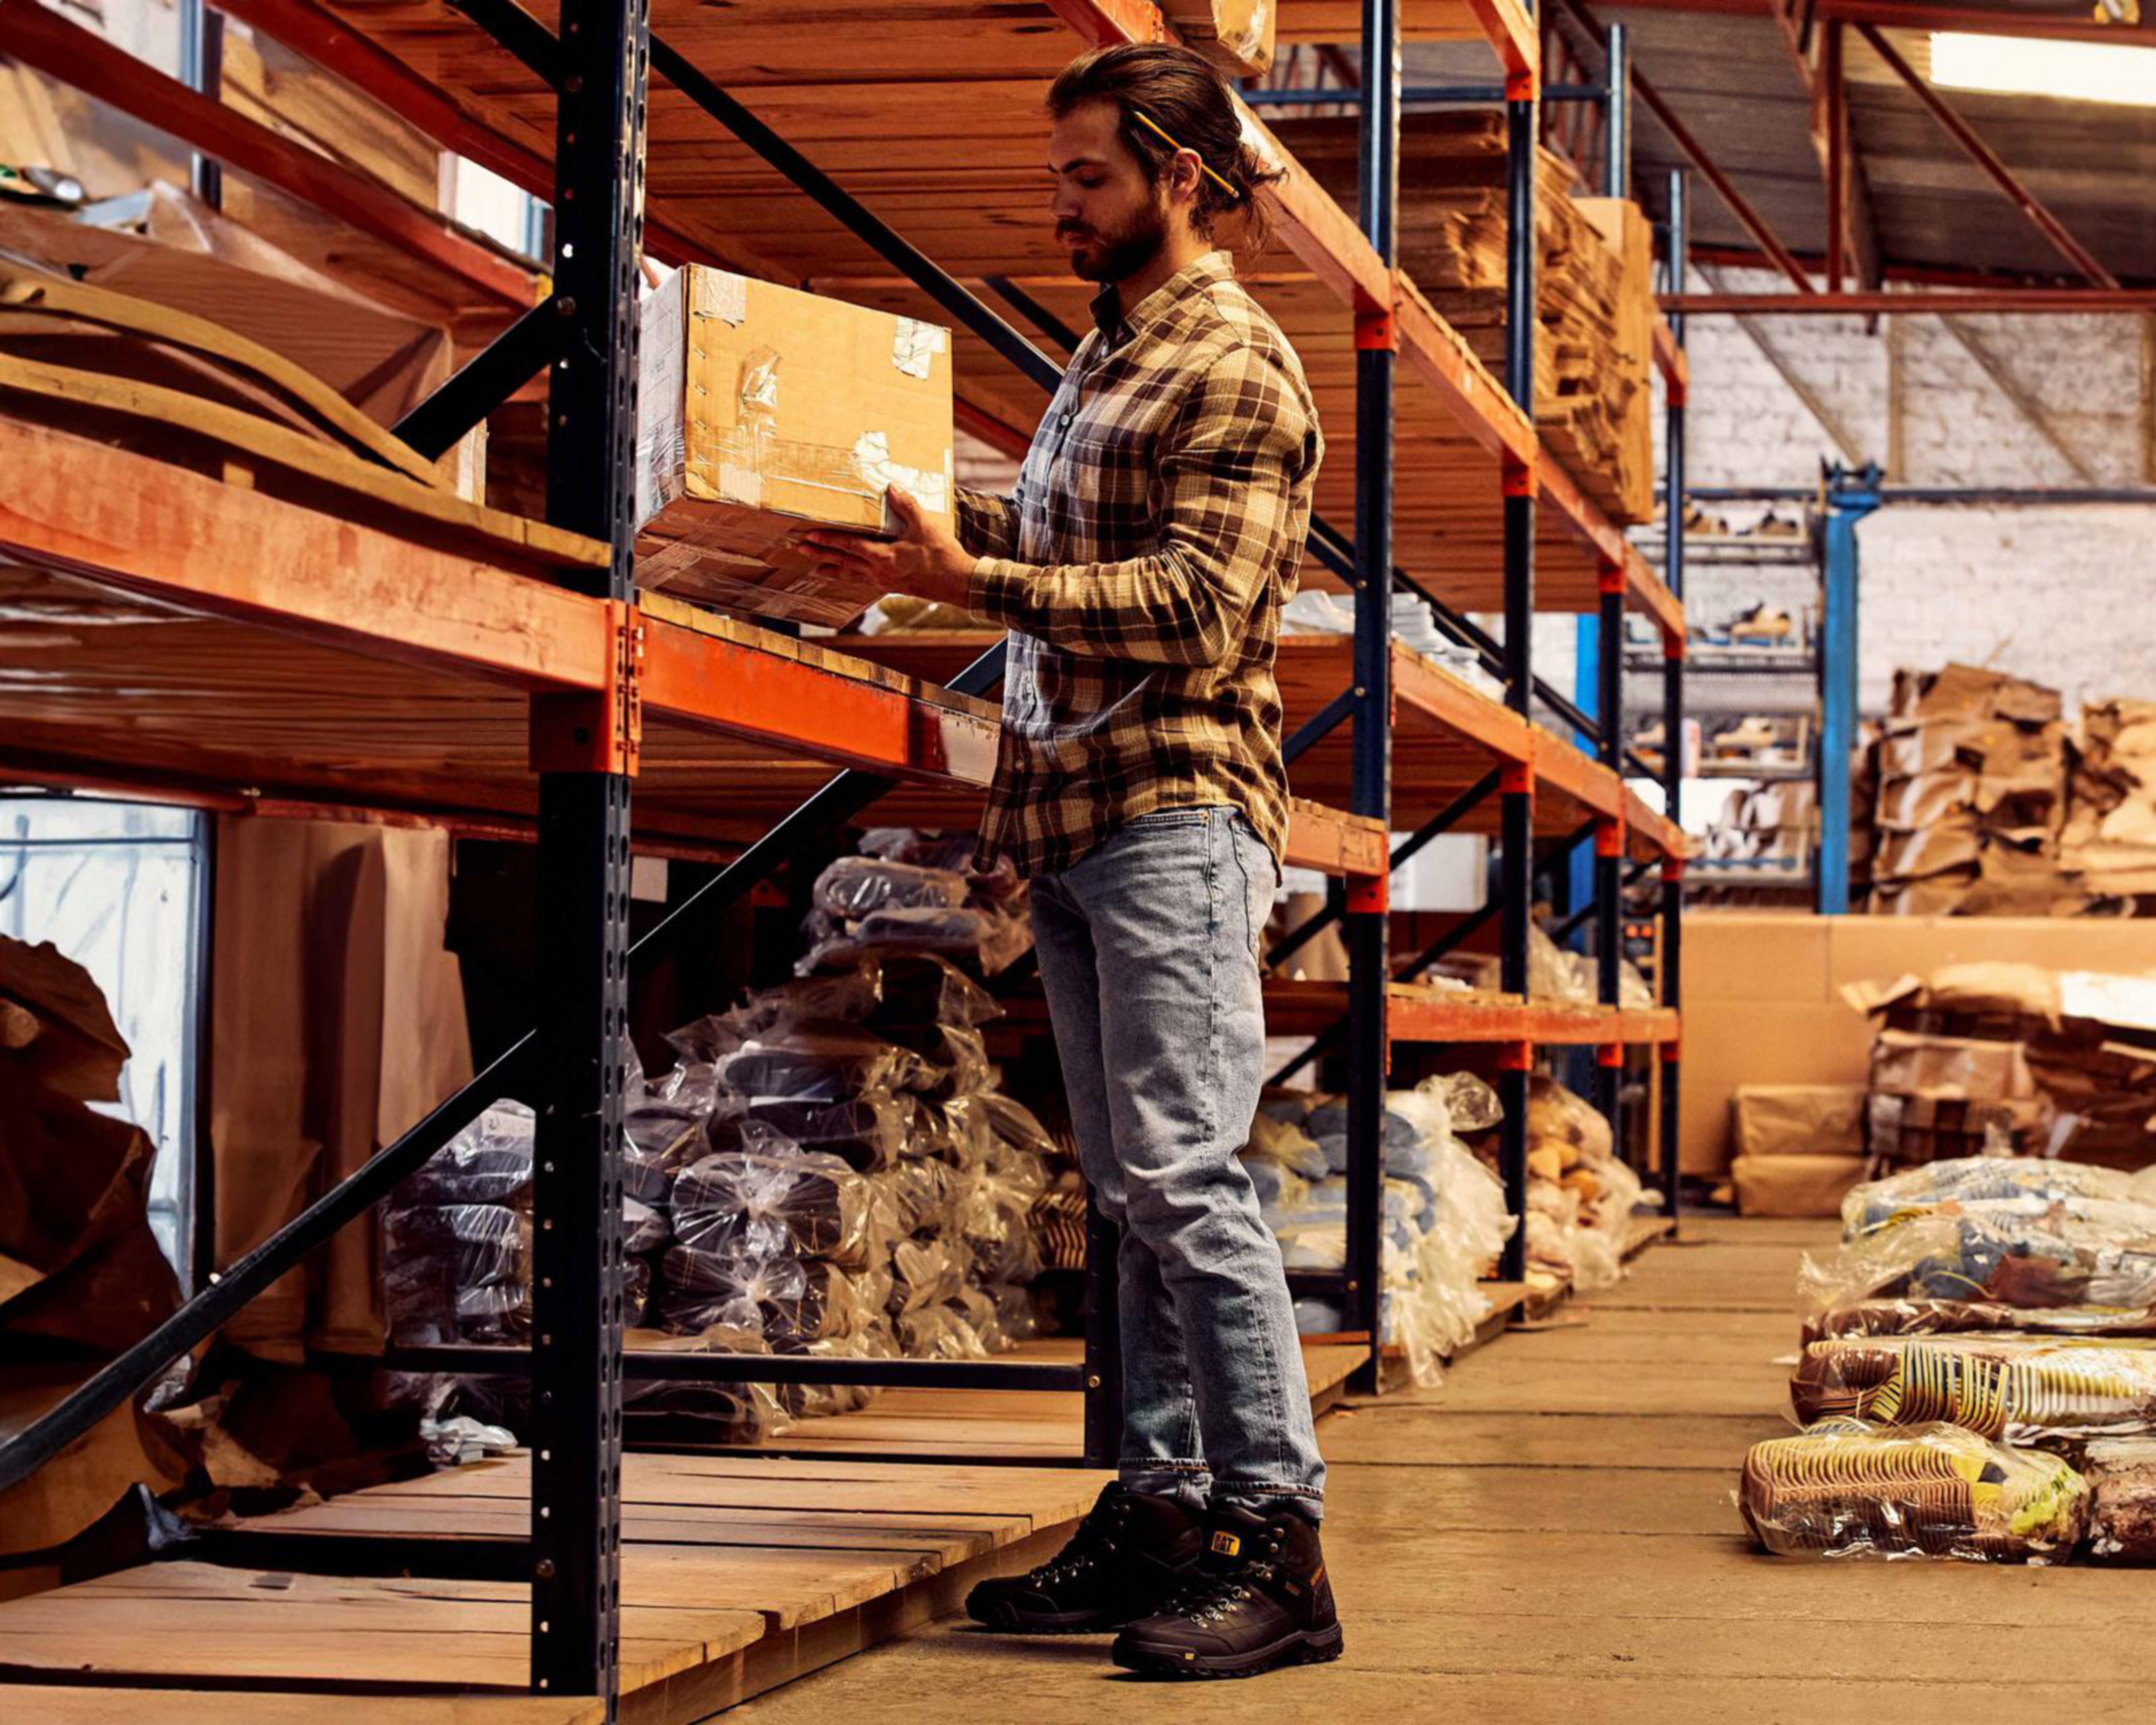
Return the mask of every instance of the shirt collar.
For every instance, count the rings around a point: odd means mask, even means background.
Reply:
[[[1116,285],[1106,285],[1091,302],[1091,312],[1103,345],[1111,348],[1139,335],[1165,316],[1178,302],[1233,275],[1232,254],[1218,248],[1200,256],[1142,299],[1127,316],[1122,313]]]

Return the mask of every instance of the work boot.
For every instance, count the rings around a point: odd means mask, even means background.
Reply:
[[[989,1579],[974,1587],[965,1606],[973,1619],[991,1628],[1018,1632],[1072,1634],[1111,1630],[1162,1609],[1195,1573],[1207,1531],[1198,1517],[1172,1497],[1134,1491],[1118,1481],[1108,1483],[1067,1544],[1055,1558],[1024,1575]]]
[[[1283,1665],[1326,1661],[1340,1656],[1344,1646],[1316,1525],[1289,1510],[1264,1518],[1224,1505],[1211,1512],[1207,1549],[1198,1574],[1168,1608],[1127,1626],[1112,1645],[1111,1659],[1120,1667],[1148,1675],[1245,1678]]]

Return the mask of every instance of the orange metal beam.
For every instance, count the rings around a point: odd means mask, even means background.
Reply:
[[[536,300],[534,274],[446,225],[436,213],[422,209],[368,177],[280,136],[184,85],[31,0],[0,0],[0,49],[201,151],[234,170],[254,176],[363,231],[434,264],[506,305],[524,309]]]

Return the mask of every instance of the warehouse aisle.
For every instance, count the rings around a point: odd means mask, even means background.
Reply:
[[[1791,1289],[1799,1250],[1831,1239],[1827,1224],[1712,1221],[1688,1224],[1688,1243],[1650,1250],[1623,1286],[1560,1312],[1549,1328],[1511,1333],[1459,1363],[1441,1389],[1335,1412],[1319,1431],[1334,1472],[1327,1543],[1349,1641],[1343,1661],[1242,1682],[1158,1686],[1127,1678],[1105,1664],[1106,1640],[1014,1642],[949,1620],[788,1686],[726,1716],[746,1725],[1011,1720],[1026,1725],[1280,1719],[1489,1720],[1495,1725],[1583,1725],[1653,1720],[1662,1725],[1869,1725],[1883,1716],[1926,1725],[2145,1719],[2156,1655],[2145,1633],[2152,1578],[2142,1572],[1775,1560],[1752,1551],[1730,1498],[1745,1445],[1782,1430],[1794,1328]]]

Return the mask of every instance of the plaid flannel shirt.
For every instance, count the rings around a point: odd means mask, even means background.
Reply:
[[[1122,316],[1112,287],[1093,301],[1096,329],[1082,341],[1037,432],[1010,499],[960,490],[958,536],[978,555],[969,608],[1010,629],[998,761],[980,837],[983,855],[1006,854],[1024,875],[1063,872],[1132,819],[1156,810],[1222,804],[1240,809],[1277,858],[1285,849],[1288,792],[1281,750],[1281,709],[1274,671],[1281,608],[1295,593],[1323,442],[1300,362],[1281,332],[1234,278],[1229,254],[1215,250],[1188,266]]]

